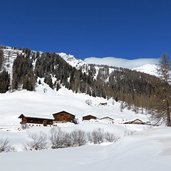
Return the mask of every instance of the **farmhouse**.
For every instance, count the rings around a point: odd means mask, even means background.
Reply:
[[[22,119],[21,120],[20,124],[22,124],[23,125],[28,123],[29,124],[36,124],[38,125],[43,124],[43,126],[52,125],[54,124],[52,123],[61,122],[74,122],[75,124],[75,115],[72,114],[65,111],[62,111],[54,114],[52,114],[52,117],[46,118],[37,117],[27,116],[23,114],[21,114],[18,118]]]
[[[28,123],[33,124],[43,124],[44,126],[51,125],[53,124],[53,120],[55,119],[46,118],[42,118],[36,117],[25,116],[24,114],[21,114],[18,118],[22,119],[21,120],[20,124],[24,124]]]
[[[85,115],[87,116],[83,116],[82,119],[83,120],[88,120],[95,119],[93,120],[97,119],[97,117],[92,115]]]
[[[53,114],[54,120],[54,122],[74,122],[75,120],[75,115],[72,114],[65,111],[63,111]]]
[[[124,124],[145,124],[145,122],[143,122],[143,121],[139,119],[135,119],[135,120],[125,122]]]

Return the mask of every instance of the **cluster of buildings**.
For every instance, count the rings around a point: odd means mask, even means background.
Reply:
[[[22,119],[21,120],[20,124],[24,125],[28,124],[29,125],[35,125],[33,124],[46,126],[51,125],[49,126],[57,124],[55,123],[60,123],[69,122],[77,124],[78,123],[76,118],[75,115],[74,115],[70,113],[65,111],[63,111],[56,113],[52,114],[52,117],[50,118],[45,118],[37,117],[27,116],[23,114],[21,114],[18,118]],[[90,115],[85,115],[87,116],[83,116],[82,119],[83,121],[90,120],[97,120],[97,119],[104,122],[109,123],[114,123],[114,119],[110,117],[107,116],[102,118],[97,118],[96,116]],[[135,119],[135,120],[127,122],[124,123],[126,124],[145,124],[144,122],[139,119]]]

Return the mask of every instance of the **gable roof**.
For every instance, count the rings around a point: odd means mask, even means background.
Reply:
[[[107,116],[105,117],[100,118],[100,120],[106,119],[115,120],[112,118]]]
[[[139,119],[133,119],[135,120],[125,122],[124,124],[131,124],[135,123],[140,124],[144,124],[146,123]]]
[[[87,116],[93,117],[97,117],[93,115],[86,115],[82,117],[89,117]]]
[[[65,113],[72,116],[76,116],[68,112],[64,111],[61,111],[53,114],[51,115],[55,116],[53,115],[58,115],[62,113]]]
[[[51,117],[47,117],[45,118],[46,117],[37,116],[33,115],[35,116],[28,116],[27,114],[27,116],[23,114],[22,114],[17,118],[24,118],[22,117],[29,118],[40,119],[49,120],[53,120],[55,119]]]

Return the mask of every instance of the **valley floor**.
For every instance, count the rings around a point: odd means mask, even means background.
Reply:
[[[0,139],[4,138],[8,138],[10,142],[18,152],[0,153],[0,171],[72,171],[137,171],[166,171],[171,169],[171,128],[153,128],[148,125],[133,125],[121,124],[124,122],[139,118],[145,122],[150,121],[148,113],[144,114],[140,113],[136,114],[131,110],[125,109],[121,112],[120,107],[120,102],[117,102],[112,99],[94,98],[84,94],[76,94],[63,88],[56,92],[52,91],[46,84],[44,87],[38,86],[35,92],[22,91],[10,92],[0,95]],[[23,145],[29,141],[28,133],[38,133],[42,131],[49,135],[50,127],[34,127],[24,130],[20,130],[20,119],[18,119],[18,115],[24,114],[33,116],[38,114],[42,117],[51,115],[56,112],[63,111],[63,109],[76,115],[79,121],[77,125],[70,123],[62,124],[58,124],[58,127],[67,132],[78,129],[88,132],[100,128],[115,135],[120,138],[117,142],[109,144],[105,143],[99,145],[89,144],[79,147],[66,148],[54,150],[50,149],[38,151],[23,151]],[[98,121],[82,122],[82,116],[89,114],[95,115],[99,118],[107,116],[114,118],[114,123],[107,123]],[[99,106],[103,102],[107,102],[107,106]],[[92,101],[91,106],[86,103],[87,100]]]
[[[133,134],[120,139],[118,142],[108,145],[104,144],[98,145],[87,145],[80,147],[67,148],[63,149],[22,152],[0,153],[0,167],[2,171],[48,171],[66,171],[70,170],[79,171],[97,171],[111,171],[115,170],[120,171],[153,171],[151,170],[160,171],[165,171],[170,170],[171,166],[170,160],[171,158],[171,128],[152,128],[137,132]]]

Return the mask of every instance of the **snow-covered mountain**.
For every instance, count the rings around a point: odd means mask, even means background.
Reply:
[[[74,68],[81,69],[79,68],[85,65],[87,65],[87,63],[80,59],[75,59],[77,58],[72,55],[64,53],[56,53],[58,54],[68,63],[73,67],[76,67]]]
[[[85,72],[87,71],[89,67],[88,66],[89,64],[102,65],[106,65],[110,67],[120,67],[129,69],[134,70],[152,75],[158,76],[157,75],[157,67],[159,62],[159,58],[148,58],[130,59],[131,60],[121,58],[113,57],[103,57],[99,58],[95,57],[90,57],[83,59],[85,60],[79,59],[77,59],[74,55],[63,53],[56,53],[60,56],[65,60],[68,64],[77,69],[82,69],[84,73]],[[17,56],[17,54],[22,54],[22,50],[16,49],[13,48],[8,46],[4,50],[4,55],[6,62],[6,63],[5,67],[7,71],[12,72],[12,65]],[[97,69],[98,71],[98,67],[96,67]]]
[[[54,91],[58,91],[62,86],[76,93],[85,93],[95,97],[113,98],[117,101],[125,101],[127,105],[142,107],[142,105],[136,103],[140,97],[145,99],[147,97],[153,96],[150,92],[155,92],[153,84],[155,84],[158,80],[152,76],[143,73],[147,73],[153,75],[157,75],[156,70],[157,66],[156,66],[158,59],[142,59],[130,60],[115,58],[88,58],[84,60],[77,59],[72,55],[68,55],[64,53],[47,53],[33,51],[29,49],[20,49],[8,47],[3,47],[1,51],[3,51],[3,59],[1,63],[1,68],[0,79],[2,79],[0,86],[0,92],[4,92],[11,91],[20,90],[24,89],[32,91],[39,85],[43,86],[47,83]],[[145,109],[148,104],[144,104]],[[150,87],[149,91],[146,87]],[[125,67],[125,69],[120,67]],[[123,93],[125,94],[123,97]]]
[[[64,53],[58,53],[64,60],[72,66],[78,69],[83,68],[88,68],[88,64],[102,65],[106,65],[110,67],[111,67],[111,71],[112,69],[112,67],[120,67],[138,71],[138,72],[142,72],[148,74],[156,76],[158,76],[157,71],[157,67],[159,63],[159,58],[147,58],[129,59],[128,61],[128,59],[113,57],[90,57],[83,59],[85,60],[78,59],[73,55],[68,54]],[[97,67],[96,67],[97,69],[99,68]],[[87,71],[85,70],[84,70],[85,72]]]
[[[115,67],[120,67],[129,69],[134,70],[145,73],[152,75],[158,76],[157,75],[157,67],[159,62],[159,58],[147,58],[131,59],[127,59],[112,57],[104,57],[100,58],[94,57],[91,57],[84,59],[84,61],[89,64],[104,65]]]

